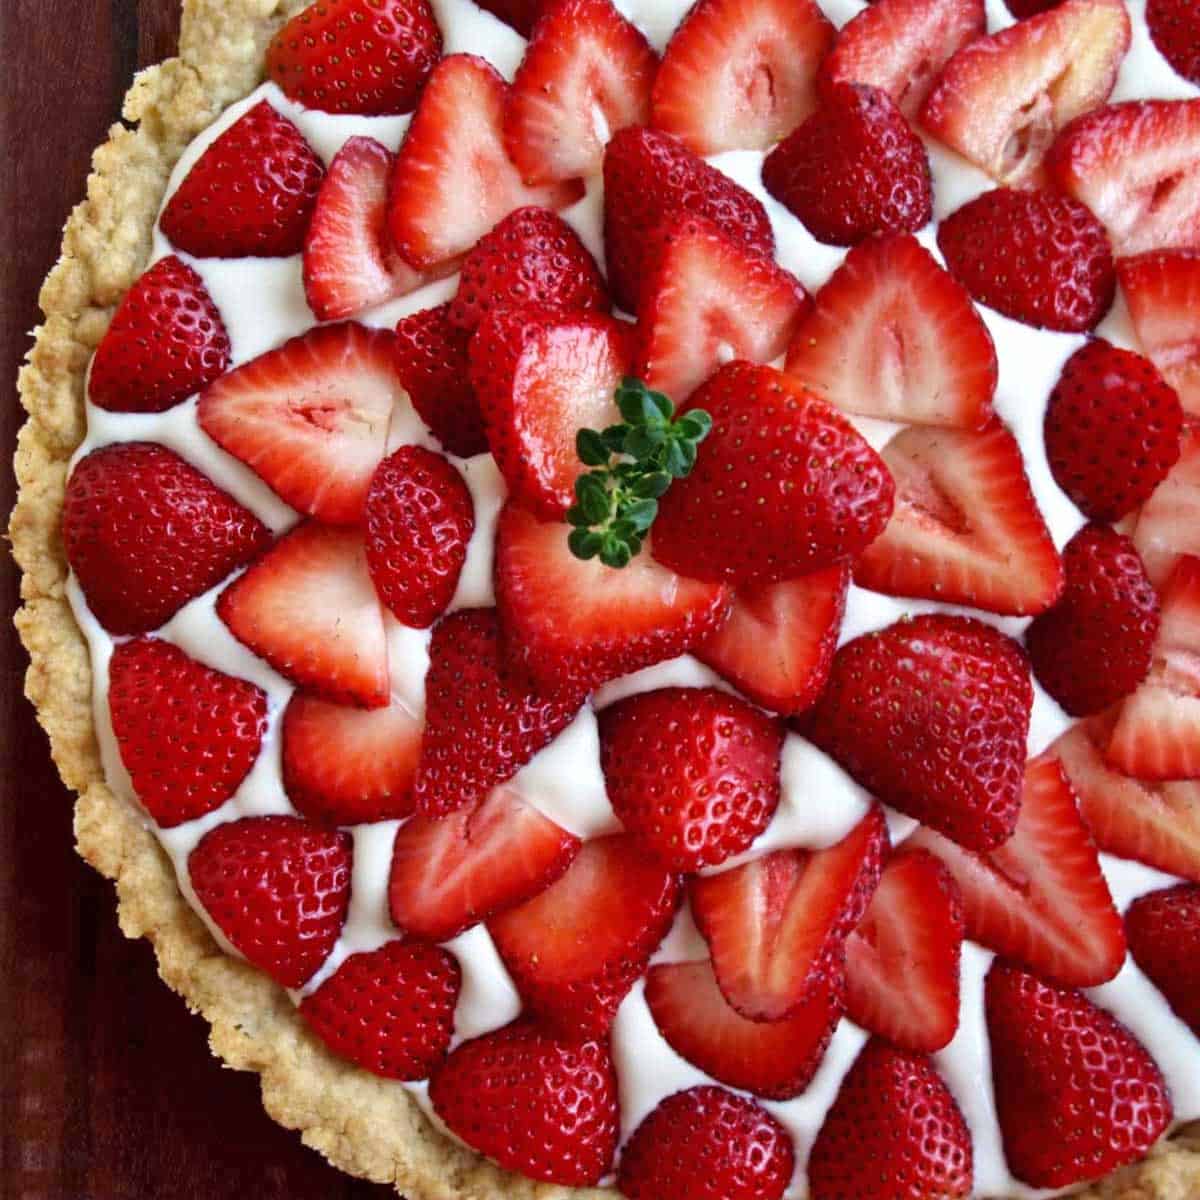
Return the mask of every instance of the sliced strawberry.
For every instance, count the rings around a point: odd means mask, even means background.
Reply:
[[[510,212],[528,204],[560,209],[580,198],[581,188],[575,182],[528,188],[507,156],[502,137],[503,112],[510,89],[498,72],[482,58],[459,54],[442,59],[429,78],[396,160],[391,187],[388,220],[393,242],[406,261],[422,270],[460,257]]]
[[[1111,979],[1120,970],[1126,951],[1121,924],[1099,864],[1096,847],[1077,807],[1075,796],[1058,760],[1044,756],[1028,764],[1017,827],[1009,840],[987,853],[971,853],[927,828],[919,829],[905,845],[929,849],[946,863],[963,893],[967,937],[1023,963],[1046,978],[1070,986],[1091,987]]]
[[[530,1011],[568,1036],[601,1037],[607,1033],[618,1007],[671,926],[681,898],[680,879],[642,851],[630,835],[615,835],[588,842],[562,877],[532,899],[493,918],[487,926],[499,953]]]
[[[735,358],[764,363],[782,356],[801,317],[808,307],[808,296],[798,281],[769,258],[724,235],[711,221],[676,213],[647,238],[655,246],[642,262],[647,271],[641,291],[637,373],[651,388],[665,393],[679,405],[723,363]]]
[[[742,1016],[754,1021],[779,1021],[795,1014],[819,989],[840,984],[845,939],[863,915],[878,882],[889,840],[882,810],[876,805],[847,836],[827,850],[780,850],[718,875],[692,878],[689,888],[694,919],[710,948],[716,977],[723,995]]]
[[[1200,83],[1200,13],[1190,0],[1148,0],[1145,12],[1146,21],[1155,46],[1178,74],[1193,83]]]
[[[698,0],[673,34],[653,87],[653,126],[679,137],[690,150],[704,156],[737,149],[766,150],[789,133],[814,110],[817,103],[815,83],[817,69],[835,39],[835,29],[814,0]]]
[[[844,411],[895,422],[980,429],[988,420],[999,374],[992,338],[965,288],[939,266],[931,254],[911,235],[893,235],[868,240],[855,247],[817,294],[811,311],[801,320],[788,352],[787,370],[824,399]]]
[[[274,491],[295,508],[330,524],[355,524],[361,519],[368,486],[383,455],[393,407],[404,399],[404,388],[395,364],[393,334],[351,323],[317,327],[242,365],[213,384],[201,395],[197,417],[206,434],[262,477]]]
[[[533,30],[504,111],[504,140],[509,154],[527,185],[548,184],[597,174],[601,169],[605,144],[612,133],[627,127],[649,123],[650,97],[659,58],[640,31],[617,11],[610,0],[556,0],[545,7]]]
[[[1143,506],[1138,516],[1133,538],[1152,581],[1160,589],[1165,585],[1181,556],[1187,554],[1200,556],[1200,431],[1185,429],[1179,461]]]
[[[198,257],[273,257],[300,253],[324,172],[323,165],[295,125],[263,100],[248,110],[204,151],[167,203],[159,219],[160,230],[177,249]]]
[[[401,827],[396,836],[389,883],[389,910],[394,923],[405,932],[428,941],[445,942],[477,923],[524,902],[550,885],[565,872],[579,851],[582,843],[504,786],[494,789],[483,801],[439,819],[418,816]]]
[[[1126,925],[1131,953],[1136,963],[1168,1000],[1173,1010],[1194,1032],[1200,1035],[1200,887],[1181,885],[1142,896],[1131,905],[1126,915]]]
[[[959,967],[964,928],[962,896],[951,873],[937,858],[923,850],[905,850],[890,859],[864,916],[846,943],[846,1010],[853,1022],[883,1037],[901,1049],[928,1054],[941,1049],[953,1039],[959,1023]]]
[[[1200,99],[1181,101],[1148,100],[1107,106],[1080,118],[1061,132],[1046,161],[1051,176],[1058,187],[1090,208],[1105,225],[1117,255],[1128,256],[1152,250],[1194,246],[1200,242]]]
[[[906,118],[913,123],[946,62],[965,44],[986,32],[984,0],[877,0],[844,25],[833,48],[822,64],[819,82],[823,90],[836,83],[863,83],[886,91]]]
[[[120,755],[139,800],[160,827],[171,827],[211,812],[233,796],[256,761],[267,726],[267,696],[258,686],[200,664],[171,643],[141,636],[117,645],[109,662],[108,703]]]
[[[1048,11],[966,44],[946,65],[920,113],[921,122],[929,132],[1004,185],[1025,186],[1044,182],[1043,159],[1057,133],[1069,122],[1108,100],[1131,39],[1131,24],[1123,0],[1067,0]]]
[[[220,594],[216,611],[236,637],[283,675],[333,702],[375,709],[387,704],[390,691],[385,633],[381,608],[369,575],[361,533],[307,522],[290,531]]]
[[[88,398],[98,407],[119,412],[162,412],[204,388],[224,373],[230,361],[230,342],[220,315],[198,274],[173,254],[158,261],[137,279],[123,298],[92,360],[88,376]]]

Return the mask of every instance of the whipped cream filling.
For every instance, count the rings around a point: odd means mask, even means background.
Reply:
[[[221,586],[190,602],[157,633],[201,662],[259,685],[268,696],[268,726],[258,760],[234,796],[215,812],[168,830],[145,818],[174,864],[182,893],[227,953],[238,954],[200,906],[190,885],[187,857],[208,829],[243,816],[294,812],[282,785],[280,720],[294,686],[234,639],[215,612]],[[687,655],[604,685],[570,726],[506,785],[577,836],[592,837],[618,828],[600,770],[595,710],[626,696],[665,686],[732,688],[697,660]],[[1020,443],[1031,487],[1057,546],[1064,545],[1084,519],[1053,481],[1043,448],[1042,423],[1047,398],[1066,360],[1085,339],[1031,328],[979,306],[996,345],[1000,369],[995,407]],[[300,257],[232,260],[198,259],[179,253],[201,276],[229,331],[233,366],[249,360],[316,324],[304,299]],[[977,1195],[1046,1196],[1012,1178],[1005,1163],[995,1111],[981,989],[992,953],[968,942],[962,958],[962,1014],[957,1036],[934,1059],[972,1130]],[[827,847],[860,820],[871,799],[835,762],[792,733],[783,752],[781,803],[773,821],[747,853],[719,870],[783,847]],[[259,516],[278,535],[300,516],[197,426],[195,398],[161,414],[111,413],[87,403],[87,434],[74,459],[113,442],[148,440],[166,444]],[[1130,959],[1117,977],[1088,995],[1118,1016],[1151,1051],[1167,1078],[1179,1123],[1200,1117],[1200,1044]],[[619,1074],[623,1140],[667,1094],[711,1080],[669,1048],[653,1023],[640,981],[620,1006],[611,1040]],[[340,939],[324,966],[294,999],[314,990],[351,953],[373,949],[398,935],[388,919],[386,892],[392,843],[399,821],[355,826],[351,909]],[[188,146],[171,176],[164,204],[204,150],[251,106],[264,98],[297,126],[326,163],[349,137],[362,134],[396,150],[411,118],[343,116],[305,110],[268,82],[229,108]],[[457,1040],[504,1026],[520,1012],[520,999],[484,926],[478,926],[447,944],[463,968],[463,985],[456,1012]],[[788,1200],[805,1197],[807,1154],[846,1073],[868,1034],[843,1018],[811,1087],[791,1102],[760,1101],[787,1127],[795,1142],[797,1169]],[[778,261],[815,292],[847,253],[820,243],[761,186],[761,151],[731,151],[709,161],[763,201],[775,231]],[[490,455],[456,462],[475,502],[476,529],[451,609],[492,605],[492,537],[506,488]],[[525,40],[471,0],[432,0],[449,53],[478,53],[511,80],[524,52]],[[113,734],[108,705],[108,667],[115,640],[97,623],[73,577],[66,592],[92,654],[94,718],[106,777],[115,792],[137,802]],[[1153,46],[1145,21],[1145,0],[1126,0],[1135,30],[1112,99],[1196,97],[1200,90],[1178,77]],[[421,716],[430,634],[389,622],[393,700]],[[989,178],[953,152],[928,139],[937,220],[993,186]],[[850,588],[842,642],[918,612],[965,610]],[[660,52],[693,0],[614,0]],[[1102,854],[1102,867],[1118,908],[1176,880],[1141,865]],[[380,328],[453,297],[458,277],[449,277],[355,318]],[[581,200],[562,214],[603,266],[603,179],[595,177]],[[705,960],[709,953],[685,905],[653,962]],[[1037,687],[1029,740],[1029,755],[1040,754],[1072,721]],[[387,445],[437,444],[408,406],[394,418]],[[1121,297],[1097,332],[1121,346],[1137,347]],[[866,7],[863,0],[819,0],[839,27]],[[863,436],[880,448],[899,426],[853,417]],[[1002,0],[987,0],[989,31],[1014,23]],[[969,611],[1017,638],[1028,622]],[[916,822],[889,811],[893,842],[906,838]],[[175,252],[156,226],[151,261]],[[427,1085],[404,1085],[431,1116]],[[918,237],[938,257],[934,224]]]

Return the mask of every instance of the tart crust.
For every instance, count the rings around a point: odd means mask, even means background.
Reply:
[[[139,73],[123,101],[123,119],[94,153],[86,199],[73,210],[64,230],[60,259],[43,284],[39,302],[45,318],[18,381],[21,400],[29,415],[18,437],[15,465],[20,490],[9,528],[14,554],[24,576],[16,625],[32,662],[25,683],[64,783],[77,792],[75,831],[80,856],[115,883],[123,933],[152,941],[162,978],[211,1024],[210,1047],[228,1066],[259,1073],[266,1110],[344,1172],[393,1186],[410,1200],[598,1200],[617,1196],[608,1189],[573,1189],[539,1184],[501,1170],[439,1133],[403,1088],[334,1058],[302,1022],[283,989],[254,968],[224,955],[179,891],[173,868],[139,813],[105,783],[93,721],[89,654],[64,594],[68,570],[59,532],[68,462],[85,435],[84,386],[86,368],[120,298],[142,270],[150,249],[151,229],[172,168],[186,145],[225,108],[261,82],[265,48],[273,33],[308,0],[183,0],[180,55]],[[1156,1147],[1145,1161],[1116,1173],[1083,1194],[1089,1200],[1196,1200],[1200,1195],[1200,1123]]]

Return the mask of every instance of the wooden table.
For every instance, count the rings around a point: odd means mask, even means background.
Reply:
[[[206,1047],[207,1026],[158,980],[148,943],[126,941],[117,929],[113,888],[78,860],[72,848],[70,797],[50,763],[47,742],[21,692],[26,660],[10,623],[18,589],[14,566],[3,554],[0,721],[6,760],[0,783],[0,1192],[4,1200],[351,1200],[394,1196],[390,1189],[357,1183],[333,1170],[262,1112],[256,1076],[222,1070]],[[20,417],[14,379],[37,319],[36,290],[57,253],[62,225],[71,206],[82,198],[91,151],[104,137],[136,68],[172,54],[179,0],[0,0],[0,264],[0,361],[6,401],[0,410],[6,464],[10,462]],[[15,487],[7,464],[0,478],[0,510],[6,523]]]

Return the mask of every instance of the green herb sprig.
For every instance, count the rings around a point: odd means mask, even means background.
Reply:
[[[688,476],[696,463],[698,446],[710,433],[713,421],[707,412],[694,408],[676,419],[674,406],[667,396],[651,390],[638,378],[626,377],[616,390],[615,399],[624,422],[601,431],[581,429],[576,438],[577,455],[584,465],[593,468],[575,481],[576,504],[566,514],[572,527],[568,543],[574,556],[586,560],[598,557],[608,567],[623,568],[639,553],[649,529],[658,515],[659,501],[675,480]]]

